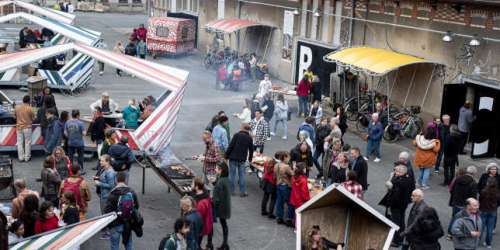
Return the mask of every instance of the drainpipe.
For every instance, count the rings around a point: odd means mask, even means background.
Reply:
[[[352,0],[351,14],[351,18],[349,22],[348,42],[348,47],[351,47],[352,43],[353,32],[354,28],[354,20],[355,14],[356,0]]]
[[[239,55],[240,49],[240,31],[239,29],[236,33],[236,50]],[[241,2],[238,0],[236,4],[236,14],[238,19],[242,18],[241,17]]]
[[[364,22],[363,39],[363,43],[361,44],[365,45],[366,41],[366,37],[367,27],[368,23],[366,22]],[[366,7],[367,5],[365,15],[365,20],[368,20],[369,10],[369,8],[370,0],[367,0],[366,3]]]

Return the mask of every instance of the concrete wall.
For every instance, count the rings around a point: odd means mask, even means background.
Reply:
[[[500,62],[495,59],[495,52],[500,51],[500,44],[484,41],[476,50],[468,66],[466,61],[457,59],[463,52],[464,43],[468,43],[470,39],[455,37],[454,43],[443,43],[441,34],[377,24],[355,22],[353,36],[353,46],[366,46],[382,48],[423,58],[446,65],[446,69],[440,68],[436,70],[425,101],[422,110],[427,113],[435,116],[440,114],[443,84],[456,82],[455,78],[459,73],[472,74],[475,66],[479,66],[481,70],[481,76],[485,78],[500,80]],[[409,88],[413,71],[417,67],[417,73],[406,104],[411,105],[420,105],[424,96],[433,66],[429,65],[420,65],[401,68],[391,97],[395,103],[402,104]],[[452,30],[457,33],[474,34],[481,36],[491,36],[494,32],[478,28],[465,27],[461,25],[430,22],[400,17],[389,17],[380,15],[370,14],[369,19],[403,24],[439,30]],[[391,86],[396,73],[392,73],[389,77]],[[343,34],[347,34],[347,22],[345,22]],[[364,16],[364,12],[357,12],[358,18]],[[380,92],[385,93],[385,85]],[[345,36],[342,41],[347,41]]]

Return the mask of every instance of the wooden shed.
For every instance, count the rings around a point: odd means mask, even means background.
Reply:
[[[321,229],[322,236],[333,242],[345,244],[345,249],[354,250],[382,249],[389,250],[394,235],[399,227],[362,200],[356,197],[342,186],[338,185],[329,185],[325,190],[311,198],[311,199],[296,210],[296,249],[301,249],[302,245],[305,241],[309,231],[314,225],[318,225]]]

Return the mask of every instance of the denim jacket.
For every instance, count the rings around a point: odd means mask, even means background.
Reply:
[[[99,179],[99,183],[97,186],[101,187],[100,198],[103,199],[107,199],[111,191],[115,186],[115,181],[116,173],[112,168],[108,168],[110,169],[105,170],[100,174]]]

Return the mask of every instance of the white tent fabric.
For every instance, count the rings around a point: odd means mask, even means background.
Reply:
[[[83,29],[76,26],[60,22],[46,18],[36,16],[23,12],[16,13],[10,14],[0,17],[0,23],[3,23],[12,20],[16,18],[23,18],[39,25],[45,27],[63,35],[75,41],[83,43],[87,45],[92,45],[98,41],[100,33],[96,31],[91,31],[91,32],[87,29]]]
[[[106,64],[134,75],[139,78],[163,87],[173,92],[160,103],[151,116],[143,122],[139,128],[131,134],[138,146],[148,154],[157,154],[160,150],[169,145],[172,138],[178,113],[183,97],[189,72],[183,70],[121,54],[98,48],[92,47],[83,44],[69,43],[68,44],[60,45],[8,54],[0,55],[0,72],[21,66],[72,50],[82,53]]]
[[[20,7],[42,16],[64,23],[68,24],[72,24],[75,18],[75,15],[60,11],[48,8],[42,7],[26,2],[15,0],[11,1],[0,1],[0,7],[3,6],[10,5],[8,4],[13,4]]]

